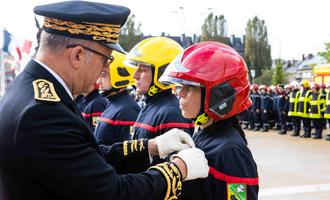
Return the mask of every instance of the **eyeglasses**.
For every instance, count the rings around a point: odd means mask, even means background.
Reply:
[[[78,44],[73,44],[71,45],[67,45],[66,48],[73,48],[77,46],[80,46],[85,49],[96,54],[105,58],[104,62],[104,66],[108,66],[114,61],[114,57],[112,55],[108,56],[95,50],[85,46]]]

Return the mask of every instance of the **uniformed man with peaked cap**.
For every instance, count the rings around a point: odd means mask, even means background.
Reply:
[[[182,188],[181,180],[205,177],[209,174],[207,162],[202,151],[194,148],[194,144],[189,135],[176,130],[172,130],[153,140],[134,140],[116,144],[112,146],[98,146],[93,135],[84,121],[73,100],[77,94],[86,93],[89,87],[95,82],[101,71],[106,70],[113,59],[111,55],[113,50],[124,53],[123,49],[117,44],[121,26],[125,23],[130,11],[127,7],[83,1],[68,1],[34,7],[34,12],[45,17],[43,28],[40,39],[40,46],[35,59],[31,60],[20,75],[14,80],[0,102],[0,178],[2,183],[1,194],[2,199],[80,199],[170,199],[177,198]],[[144,168],[150,162],[149,157],[156,155],[164,156],[175,151],[180,151],[172,157],[171,162],[162,163],[141,174],[135,174],[117,175],[116,169],[128,172],[132,169]]]

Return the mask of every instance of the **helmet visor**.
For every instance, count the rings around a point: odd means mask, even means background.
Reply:
[[[191,71],[181,64],[181,59],[183,55],[183,53],[182,53],[178,55],[168,66],[161,77],[160,77],[159,81],[164,84],[173,84],[184,85],[201,86],[201,84],[199,83],[188,80],[183,79],[181,78],[175,77],[175,74],[188,72]]]
[[[126,60],[124,61],[124,65],[125,65],[131,68],[137,68],[141,66],[142,67],[151,67],[154,65],[147,63],[143,62],[134,60]]]

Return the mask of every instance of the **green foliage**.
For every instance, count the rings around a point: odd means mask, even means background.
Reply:
[[[326,59],[328,64],[329,62],[330,64],[330,41],[329,43],[325,43],[325,45],[326,47],[324,52],[320,52],[319,55]]]
[[[141,25],[140,22],[136,28],[135,19],[135,15],[133,15],[128,18],[126,23],[125,24],[121,29],[121,31],[119,39],[119,43],[123,48],[124,50],[128,51],[133,47],[139,42],[140,42],[142,33],[141,34],[140,27],[141,29]]]
[[[211,12],[208,16],[204,21],[204,23],[202,26],[202,30],[201,41],[216,41],[224,43],[228,45],[230,44],[230,41],[228,37],[227,36],[227,23],[225,19],[224,15],[218,15],[220,16],[215,15]]]
[[[262,75],[262,69],[269,69],[271,65],[272,61],[271,54],[271,47],[268,42],[268,37],[267,28],[264,20],[259,20],[257,16],[252,19],[248,20],[246,31],[245,43],[244,52],[244,57],[246,62],[249,67],[256,70],[256,78]]]
[[[284,84],[286,82],[285,78],[285,74],[283,70],[283,63],[281,59],[276,59],[275,62],[275,67],[273,75],[272,80],[273,85],[282,84]]]
[[[256,78],[254,82],[260,85],[261,84],[271,85],[272,84],[273,70],[271,69],[264,69],[266,70],[262,70],[262,75],[257,78]]]

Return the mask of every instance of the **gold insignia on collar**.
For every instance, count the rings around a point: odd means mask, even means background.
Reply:
[[[35,99],[43,101],[60,102],[60,99],[57,94],[52,83],[46,80],[42,79],[40,79],[33,81],[34,93],[34,95]]]

